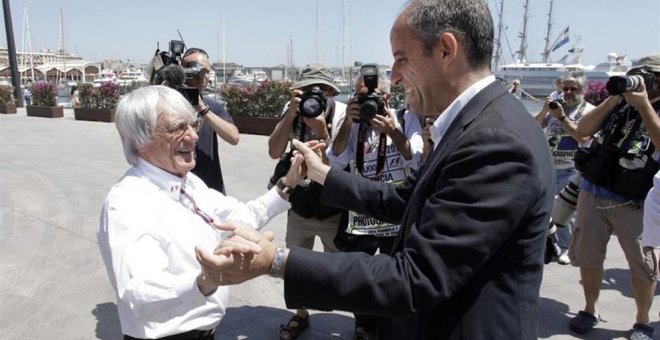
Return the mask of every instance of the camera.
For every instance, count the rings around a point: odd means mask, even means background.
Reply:
[[[327,97],[324,91],[318,86],[313,86],[305,91],[301,96],[301,100],[299,104],[299,111],[302,116],[308,118],[314,118],[318,116],[326,110],[327,102]]]
[[[576,210],[577,200],[580,189],[581,175],[577,174],[571,178],[570,182],[564,187],[556,197],[551,215],[552,223],[560,227],[565,227],[568,225]]]
[[[563,98],[558,98],[558,99],[551,101],[548,105],[549,108],[555,110],[559,108],[561,106],[565,105],[565,102]]]
[[[360,105],[359,110],[359,118],[354,122],[359,123],[367,123],[378,114],[384,114],[385,102],[381,96],[375,92],[375,91],[378,86],[378,64],[364,64],[360,70],[364,83],[367,88],[367,94],[357,94],[356,97],[357,103]]]
[[[184,86],[180,86],[175,89],[179,92],[186,98],[191,105],[195,106],[199,104],[199,91],[197,88]]]
[[[637,90],[642,82],[644,82],[648,94],[650,95],[653,91],[653,85],[655,81],[655,77],[654,74],[643,67],[630,70],[625,76],[611,76],[605,86],[610,95],[619,95],[627,91],[633,91]]]
[[[185,67],[183,69],[185,76],[185,80],[199,80],[203,79],[204,75],[209,72],[204,66],[204,65],[200,63],[195,61],[195,62],[186,63]]]

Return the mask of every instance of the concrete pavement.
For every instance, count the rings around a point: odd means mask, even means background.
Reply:
[[[0,339],[121,339],[114,295],[98,250],[95,236],[100,208],[108,190],[127,168],[116,129],[112,123],[74,121],[71,109],[65,109],[65,117],[54,119],[27,117],[23,108],[16,115],[0,115]],[[279,324],[286,323],[292,313],[284,305],[282,280],[262,277],[230,289],[230,304],[226,315],[218,328],[216,339],[278,339]],[[599,306],[603,320],[586,339],[624,339],[634,322],[635,308],[624,257],[614,237],[608,249],[608,256]],[[254,198],[263,192],[275,164],[267,155],[267,137],[242,134],[239,145],[233,147],[221,142],[221,159],[228,194],[242,200]],[[540,339],[580,339],[568,330],[568,320],[584,306],[577,268],[552,264],[546,267],[541,295]],[[353,314],[344,312],[320,312],[312,314],[311,327],[299,339],[352,339]],[[274,219],[266,228],[275,232],[277,243],[284,243],[286,216],[282,215]],[[657,292],[651,314],[652,324],[660,333],[658,318],[660,303]]]

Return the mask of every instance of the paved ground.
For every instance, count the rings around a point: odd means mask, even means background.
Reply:
[[[114,124],[95,122],[74,121],[71,110],[65,110],[65,117],[54,119],[27,117],[23,108],[15,115],[0,115],[0,338],[15,340],[42,338],[47,339],[121,339],[113,293],[97,248],[95,233],[102,201],[108,189],[127,167]],[[264,277],[231,289],[230,307],[218,330],[217,339],[276,339],[280,324],[287,321],[292,313],[284,307],[282,281]],[[576,339],[567,328],[568,320],[584,305],[576,268],[554,264],[546,267],[541,294],[542,307],[539,336],[544,339]],[[242,135],[238,146],[221,145],[221,157],[228,193],[244,201],[263,193],[274,164],[267,156],[265,136]],[[624,258],[614,238],[611,243],[600,302],[602,316],[605,320],[587,339],[624,339],[634,321],[634,307]],[[343,312],[313,314],[311,328],[299,339],[350,339],[352,335],[352,314]],[[266,226],[276,233],[278,242],[283,242],[286,216],[280,216]],[[652,312],[653,326],[660,331],[658,293]]]

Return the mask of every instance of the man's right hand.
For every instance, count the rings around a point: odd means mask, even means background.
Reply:
[[[307,177],[320,184],[323,185],[331,167],[323,163],[322,154],[326,147],[325,143],[315,141],[311,141],[304,143],[296,139],[292,141],[294,147],[298,153],[304,155]]]
[[[300,90],[295,89],[291,91],[291,97],[288,108],[287,113],[289,115],[292,117],[298,116],[299,112],[299,106],[303,92]]]

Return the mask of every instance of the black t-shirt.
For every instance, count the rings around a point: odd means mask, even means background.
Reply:
[[[203,180],[207,186],[225,194],[225,190],[218,153],[218,144],[215,132],[206,121],[198,133],[199,139],[196,145],[196,165],[192,172]],[[210,107],[210,112],[207,114],[215,114],[226,121],[233,124],[233,119],[225,109],[223,105],[211,99],[204,98],[204,103]]]

